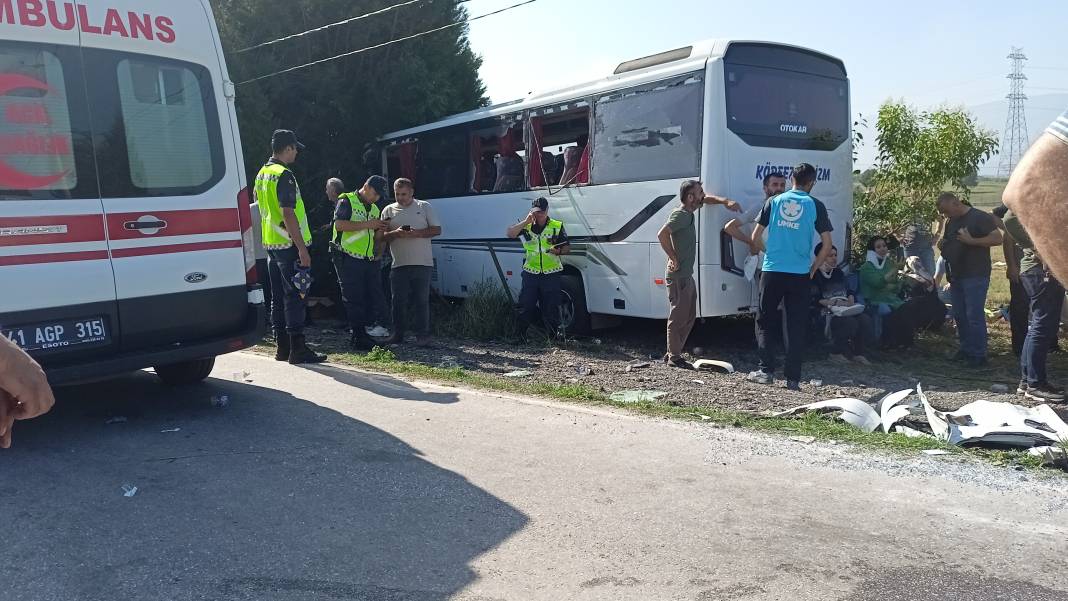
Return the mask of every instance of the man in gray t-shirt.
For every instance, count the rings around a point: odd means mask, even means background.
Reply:
[[[394,327],[393,342],[406,341],[403,334],[410,324],[414,331],[414,342],[423,346],[429,343],[429,305],[430,283],[434,264],[431,239],[442,234],[441,225],[430,203],[414,198],[414,185],[409,179],[401,178],[394,183],[395,202],[384,209],[381,218],[388,226],[384,238],[388,241],[393,262],[390,273],[392,300],[392,312]],[[409,311],[412,318],[410,323],[408,317]]]

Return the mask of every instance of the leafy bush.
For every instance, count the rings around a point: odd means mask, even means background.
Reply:
[[[936,199],[939,193],[948,188],[967,198],[970,192],[969,185],[980,164],[994,154],[998,146],[996,135],[979,127],[972,116],[965,110],[944,108],[922,113],[902,102],[888,102],[880,108],[877,123],[878,157],[874,172],[867,172],[854,193],[854,257],[863,257],[866,241],[873,235],[901,235],[907,226],[918,221],[932,223],[937,220]]]

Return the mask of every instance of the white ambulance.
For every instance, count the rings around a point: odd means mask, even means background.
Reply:
[[[231,83],[209,0],[81,0],[0,0],[0,332],[41,361],[53,383],[75,382],[153,366],[164,383],[199,382],[211,372],[215,356],[252,346],[263,331],[263,294],[257,283],[245,176]]]

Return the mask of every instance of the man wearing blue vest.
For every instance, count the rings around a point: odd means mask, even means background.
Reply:
[[[768,385],[774,381],[775,355],[771,347],[772,333],[781,326],[780,303],[785,311],[787,336],[785,342],[786,351],[785,370],[788,390],[800,391],[801,370],[807,323],[811,301],[811,279],[833,249],[831,234],[833,230],[824,204],[810,195],[817,178],[816,170],[811,164],[801,163],[792,170],[793,189],[769,199],[765,204],[752,235],[753,244],[765,251],[760,288],[756,335],[760,358],[759,370],[749,374],[747,380]],[[822,243],[821,251],[812,258],[817,235]],[[767,230],[766,243],[762,237]]]
[[[384,247],[382,237],[385,224],[380,218],[380,211],[376,204],[380,198],[386,198],[388,182],[384,177],[375,175],[369,178],[358,192],[340,194],[336,205],[331,243],[332,258],[338,277],[343,302],[352,332],[350,343],[352,350],[369,351],[374,345],[371,335],[385,337],[390,333],[382,326],[389,321],[381,280],[380,258]]]

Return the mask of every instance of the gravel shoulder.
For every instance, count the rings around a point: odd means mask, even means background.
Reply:
[[[814,347],[807,351],[802,392],[788,392],[781,380],[770,386],[747,383],[744,376],[757,365],[750,319],[708,320],[694,329],[688,350],[692,359],[715,359],[729,362],[738,370],[733,374],[681,370],[661,363],[663,322],[633,319],[614,329],[595,333],[596,338],[584,338],[553,345],[535,343],[527,346],[438,337],[430,348],[401,344],[390,347],[398,360],[438,367],[460,367],[469,372],[514,381],[504,375],[521,370],[530,374],[518,378],[526,381],[579,384],[607,394],[630,390],[657,391],[668,393],[660,401],[676,405],[753,412],[782,410],[819,400],[848,397],[875,402],[885,394],[922,384],[935,407],[949,411],[979,399],[1030,405],[1036,404],[1014,394],[1018,378],[1015,358],[1005,348],[1008,328],[999,323],[991,324],[992,353],[990,366],[981,370],[968,369],[944,358],[956,349],[955,341],[946,335],[926,334],[912,350],[874,355],[872,366],[828,361],[826,348]],[[347,353],[347,334],[342,322],[318,322],[307,334],[321,352]],[[1055,382],[1068,380],[1064,355],[1053,354],[1050,361]],[[1010,393],[991,392],[997,384]]]

